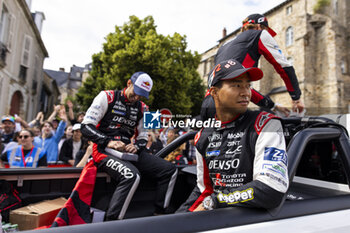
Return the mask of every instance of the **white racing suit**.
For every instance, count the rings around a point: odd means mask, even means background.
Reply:
[[[146,174],[157,179],[157,190],[155,204],[155,213],[161,213],[169,204],[177,174],[177,169],[174,165],[158,157],[148,154],[144,149],[147,142],[147,132],[143,127],[143,112],[148,108],[141,100],[130,104],[125,95],[124,90],[119,91],[102,91],[95,98],[84,118],[81,131],[86,138],[94,142],[93,151],[93,158],[98,169],[107,173],[118,182],[117,187],[113,195],[108,209],[106,213],[106,220],[123,219],[130,202],[138,186],[140,179],[140,174]],[[126,161],[108,154],[105,149],[109,141],[114,140],[119,140],[125,143],[125,145],[130,144],[132,135],[135,135],[136,141],[134,145],[138,150],[138,161]]]
[[[210,195],[214,202],[214,208],[220,208],[230,206],[246,206],[270,209],[279,205],[289,185],[287,163],[287,157],[282,126],[280,120],[270,113],[258,111],[251,111],[249,110],[233,121],[223,123],[221,128],[204,128],[196,135],[195,140],[197,151],[197,186],[192,193],[186,202],[179,208],[178,212],[189,211],[195,210],[202,202],[204,198]]]

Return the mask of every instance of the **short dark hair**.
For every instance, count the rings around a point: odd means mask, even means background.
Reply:
[[[49,124],[53,129],[53,125],[52,122],[48,121],[46,121],[40,126],[40,130],[42,130],[42,129],[46,123]]]
[[[83,111],[79,112],[79,114],[78,112],[77,117],[81,115],[85,115],[86,113]]]

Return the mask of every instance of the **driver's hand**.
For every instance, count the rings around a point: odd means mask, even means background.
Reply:
[[[109,148],[115,149],[115,150],[123,152],[125,149],[125,143],[124,143],[121,141],[113,141],[113,140],[109,142],[107,146]]]
[[[125,151],[131,153],[135,154],[136,152],[137,154],[137,149],[134,145],[130,143],[131,144],[126,145],[125,147]]]
[[[202,211],[206,211],[206,210],[203,205],[202,203],[192,212]]]
[[[301,113],[303,112],[305,107],[303,102],[300,98],[299,100],[293,100],[292,103],[292,111],[295,112]]]

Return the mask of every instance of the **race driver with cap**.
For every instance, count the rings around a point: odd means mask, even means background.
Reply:
[[[117,90],[101,91],[95,98],[92,104],[87,111],[83,121],[81,131],[85,137],[94,142],[92,155],[95,163],[99,170],[104,171],[117,181],[117,187],[111,199],[106,215],[105,220],[123,219],[130,202],[138,186],[140,179],[140,174],[146,174],[157,179],[157,190],[155,204],[155,214],[162,214],[169,204],[178,171],[174,165],[158,157],[148,154],[144,149],[147,143],[148,137],[147,131],[143,127],[143,112],[149,108],[139,99],[142,97],[148,97],[153,85],[153,81],[147,73],[141,72],[135,72],[127,82],[127,87],[122,90]],[[139,158],[131,157],[130,162],[128,157],[117,157],[106,151],[110,151],[114,151],[123,152],[126,156],[128,153],[137,154]],[[130,140],[135,135],[135,144]]]
[[[221,46],[218,51],[215,58],[215,65],[223,61],[230,59],[234,59],[241,63],[245,67],[257,67],[261,54],[272,65],[284,82],[287,90],[292,100],[292,110],[295,112],[302,113],[305,107],[301,97],[301,92],[296,74],[294,68],[290,62],[286,59],[274,38],[273,37],[277,34],[269,26],[267,19],[264,15],[258,14],[251,14],[242,23],[241,33],[234,39],[229,41]],[[261,107],[274,110],[277,110],[287,116],[289,115],[289,109],[274,103],[270,98],[261,94],[252,88],[252,96],[251,101]],[[201,116],[203,120],[214,117],[215,113],[215,109],[214,102],[208,91],[202,103]],[[209,86],[212,79],[211,79],[210,75],[207,82]]]
[[[186,202],[181,206],[177,212],[192,211],[200,211],[231,206],[245,206],[269,209],[278,206],[289,186],[286,149],[282,125],[279,119],[272,114],[262,111],[251,111],[247,109],[251,96],[250,82],[261,79],[264,73],[258,68],[246,68],[237,61],[231,59],[219,63],[213,70],[213,79],[210,89],[210,93],[213,97],[216,109],[216,119],[222,122],[221,128],[204,128],[196,135],[195,139],[197,166],[197,185]]]

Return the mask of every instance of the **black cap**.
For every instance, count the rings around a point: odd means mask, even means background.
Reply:
[[[277,33],[269,27],[267,19],[264,15],[258,14],[252,14],[247,17],[247,21],[248,20],[246,24],[248,23],[255,24],[260,24],[267,27],[268,29],[268,31],[273,38]],[[242,25],[245,26],[245,24]]]
[[[258,68],[253,67],[249,68],[246,68],[240,63],[237,60],[231,59],[222,62],[215,66],[216,67],[212,70],[208,79],[208,84],[209,88],[213,86],[222,80],[228,80],[233,79],[239,77],[244,74],[247,73],[249,74],[250,81],[255,81],[260,80],[263,76],[263,72]]]

